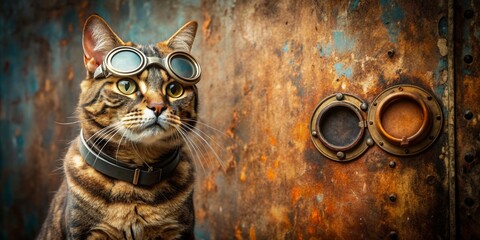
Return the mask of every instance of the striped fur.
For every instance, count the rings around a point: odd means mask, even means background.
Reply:
[[[49,212],[37,239],[194,239],[193,230],[195,220],[193,202],[194,169],[193,162],[182,147],[180,155],[180,163],[170,176],[158,184],[146,187],[110,178],[98,172],[87,164],[79,153],[80,141],[78,137],[72,143],[64,159],[65,178],[51,204]],[[86,20],[83,39],[87,77],[81,84],[82,91],[77,109],[85,138],[103,152],[133,167],[157,163],[175,149],[184,145],[186,134],[194,128],[197,116],[198,94],[195,86],[185,87],[183,96],[176,98],[170,97],[166,92],[166,86],[173,81],[163,69],[153,66],[133,78],[137,87],[136,93],[126,95],[119,91],[116,83],[122,79],[113,77],[98,80],[92,79],[93,71],[110,49],[120,45],[126,45],[99,16],[95,15]],[[168,40],[155,45],[143,46],[127,43],[139,49],[147,55],[160,57],[170,51],[187,48],[190,50],[197,27],[196,23],[192,22],[182,28]],[[158,118],[151,107],[152,103],[162,104],[163,110]]]

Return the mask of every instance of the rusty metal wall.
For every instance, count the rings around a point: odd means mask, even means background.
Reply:
[[[439,138],[426,151],[414,156],[400,157],[387,153],[375,145],[358,158],[347,163],[333,162],[317,152],[311,140],[309,126],[310,118],[317,104],[326,97],[339,92],[354,94],[369,104],[383,90],[396,84],[413,84],[431,92],[440,103],[447,120],[453,89],[448,87],[453,80],[448,77],[448,15],[448,0],[418,1],[385,0],[375,1],[233,1],[186,1],[45,1],[40,4],[35,1],[23,0],[12,2],[2,2],[0,23],[5,30],[0,33],[2,71],[0,89],[1,193],[2,213],[0,237],[4,239],[31,238],[35,235],[46,213],[48,204],[62,176],[57,169],[69,142],[78,132],[77,124],[60,124],[75,121],[73,114],[79,91],[78,84],[84,75],[81,46],[81,27],[86,15],[95,12],[101,14],[122,38],[138,42],[154,42],[167,37],[188,20],[198,20],[200,25],[193,53],[203,66],[202,81],[198,84],[201,100],[201,120],[219,131],[200,125],[200,129],[211,135],[209,140],[226,167],[222,167],[209,150],[204,153],[208,158],[198,170],[195,200],[197,219],[196,235],[200,239],[376,239],[447,239],[455,234],[450,204],[452,183],[451,172],[452,125],[446,123]],[[478,65],[458,64],[455,77],[469,79],[457,83],[457,101],[464,102],[469,107],[458,107],[457,112],[461,114],[468,108],[474,113],[473,120],[457,119],[459,166],[468,146],[478,146],[478,95],[470,86],[478,86]],[[475,161],[467,164],[468,176],[459,171],[458,201],[461,236],[479,236],[473,229],[478,219],[478,193],[466,190],[478,180],[475,174]],[[458,39],[457,52],[466,41],[474,60],[478,55],[478,31],[467,21],[469,40]],[[469,197],[475,203],[470,206],[463,200]],[[470,222],[465,229],[467,235],[463,235],[463,222]],[[461,145],[467,135],[471,144]],[[463,61],[457,54],[456,62]]]
[[[459,227],[459,239],[476,239],[480,237],[480,231],[479,227],[480,221],[480,167],[479,163],[480,153],[480,128],[479,124],[480,116],[480,66],[477,61],[480,57],[480,29],[479,25],[480,21],[480,1],[470,0],[466,1],[461,1],[456,4],[457,13],[455,16],[455,61],[456,97],[456,122],[457,142],[456,147],[457,153],[456,158],[458,223]]]

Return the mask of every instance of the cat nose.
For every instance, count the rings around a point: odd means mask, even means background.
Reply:
[[[167,108],[163,102],[150,102],[149,104],[148,102],[147,108],[151,109],[155,114],[158,117],[162,112],[166,110],[166,108]]]

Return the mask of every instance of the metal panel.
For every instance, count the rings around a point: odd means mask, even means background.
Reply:
[[[459,238],[464,239],[476,239],[480,238],[480,230],[478,227],[480,223],[480,167],[479,163],[480,155],[480,129],[479,125],[480,115],[480,65],[477,63],[480,58],[480,28],[477,23],[480,23],[480,1],[471,0],[473,1],[459,1],[456,6],[457,11],[455,17],[455,56],[456,102],[456,122],[457,142],[456,147],[457,153],[456,157],[457,175],[457,197]]]
[[[0,24],[8,29],[0,34],[2,71],[0,88],[1,160],[2,238],[32,238],[43,220],[49,202],[61,179],[61,172],[56,170],[70,140],[79,132],[76,124],[59,124],[54,122],[71,122],[79,90],[78,85],[84,75],[80,38],[82,22],[89,13],[96,12],[103,16],[122,38],[138,42],[154,42],[167,37],[185,22],[193,19],[199,21],[201,27],[194,48],[194,54],[203,66],[203,80],[198,84],[201,100],[201,121],[217,129],[220,133],[200,124],[200,129],[210,134],[212,145],[227,167],[223,168],[212,152],[204,152],[203,168],[199,163],[195,198],[197,218],[196,236],[201,239],[244,239],[318,238],[327,239],[370,239],[375,238],[426,239],[448,238],[450,233],[449,185],[449,143],[445,127],[439,139],[420,155],[405,157],[391,155],[374,145],[357,159],[344,163],[329,160],[316,150],[310,138],[309,122],[316,105],[324,98],[339,92],[355,95],[369,103],[386,88],[399,84],[413,84],[430,92],[443,104],[444,116],[448,115],[449,84],[448,69],[447,27],[448,5],[446,0],[422,1],[383,0],[379,1],[195,1],[100,1],[74,2],[50,1],[40,4],[34,1],[25,0],[14,2],[2,2]],[[479,113],[473,104],[471,112]]]

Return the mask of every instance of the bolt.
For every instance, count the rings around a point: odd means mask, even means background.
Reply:
[[[473,206],[475,202],[474,201],[472,198],[468,197],[466,198],[465,198],[464,202],[466,206],[471,207]]]
[[[464,13],[464,17],[465,19],[469,19],[473,18],[474,14],[473,10],[466,10]]]
[[[473,56],[471,55],[465,55],[464,58],[464,62],[468,64],[471,64],[473,61]]]
[[[388,237],[392,240],[397,240],[398,238],[398,233],[395,231],[391,231],[388,236],[390,236]]]
[[[391,194],[389,197],[389,199],[391,202],[395,202],[397,199],[396,195],[395,194]]]
[[[364,102],[360,105],[361,110],[366,111],[368,110],[368,104]]]
[[[374,144],[373,140],[371,139],[373,138],[369,138],[366,140],[366,144],[369,146],[373,146]]]
[[[474,155],[471,153],[466,153],[464,157],[465,161],[468,163],[470,163],[474,161]]]
[[[339,101],[343,100],[344,99],[344,95],[341,93],[337,93],[336,95],[336,99]]]
[[[395,53],[394,49],[389,49],[391,50],[388,50],[387,54],[389,58],[392,58],[395,54]]]
[[[435,176],[429,175],[426,180],[427,182],[427,184],[432,185],[434,185],[436,181],[436,180]]]
[[[466,110],[464,114],[465,119],[467,120],[471,120],[473,118],[473,114],[470,110]]]
[[[346,154],[340,151],[338,153],[337,151],[337,155],[336,153],[338,159],[342,160],[345,159],[346,156],[344,155]]]
[[[396,167],[396,163],[394,161],[390,161],[389,163],[389,167],[391,168],[395,168]]]

